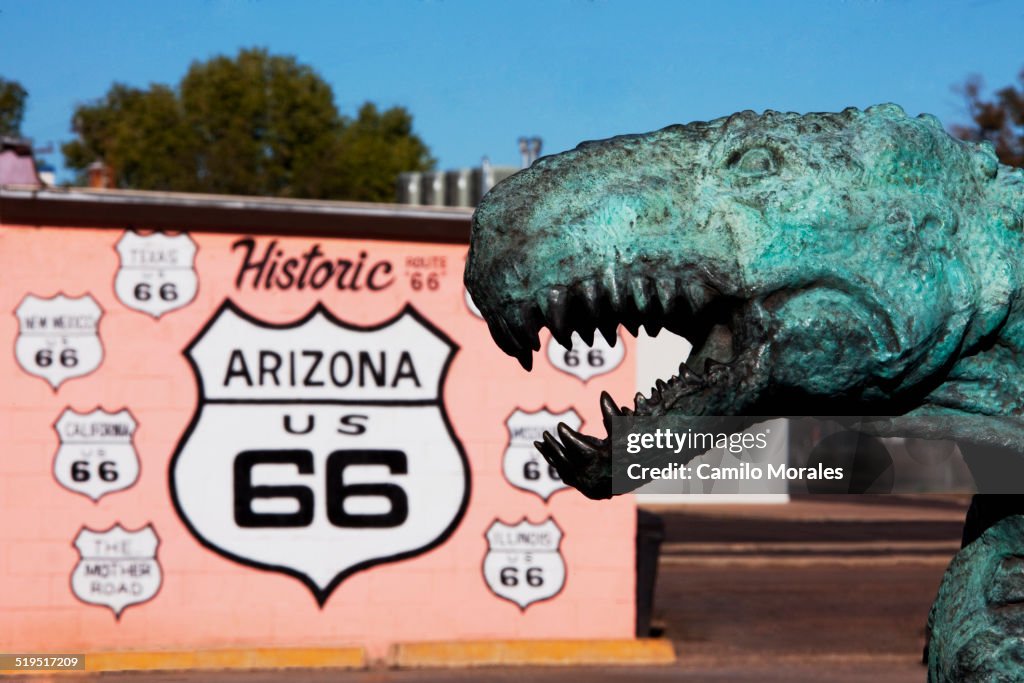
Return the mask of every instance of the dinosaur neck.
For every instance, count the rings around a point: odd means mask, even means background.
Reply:
[[[973,443],[1005,445],[1024,453],[1024,224],[1024,172],[1002,166],[988,188],[989,202],[979,207],[973,221],[961,226],[964,261],[971,265],[976,289],[975,300],[960,356],[941,383],[928,395],[921,408],[911,412],[923,416],[941,416],[947,428],[960,440]]]

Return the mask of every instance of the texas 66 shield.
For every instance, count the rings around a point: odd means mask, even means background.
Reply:
[[[253,318],[227,300],[186,350],[200,391],[196,413],[169,466],[171,490],[179,514],[200,543],[237,562],[297,577],[309,588],[321,606],[345,577],[372,566],[421,554],[443,542],[459,524],[469,498],[469,475],[464,451],[451,428],[441,399],[446,372],[457,347],[411,306],[381,325],[362,327],[342,322],[320,304],[295,323],[273,324]]]

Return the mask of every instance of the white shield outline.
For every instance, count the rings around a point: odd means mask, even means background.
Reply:
[[[80,296],[71,296],[61,290],[49,297],[44,297],[28,292],[21,300],[13,313],[18,321],[18,331],[14,341],[14,356],[16,365],[29,375],[41,379],[47,383],[55,394],[64,383],[71,380],[89,376],[102,366],[106,353],[100,333],[100,325],[106,312],[96,299],[90,292],[86,292]],[[86,372],[68,376],[55,383],[49,377],[31,371],[22,363],[18,353],[18,346],[25,334],[22,328],[22,323],[19,312],[30,299],[36,302],[48,302],[60,299],[77,302],[88,299],[93,303],[98,312],[96,319],[94,335],[63,335],[66,336],[91,336],[95,337],[99,355],[96,365]],[[56,334],[52,336],[58,337],[62,335]]]
[[[157,597],[162,589],[164,581],[164,573],[158,557],[161,540],[155,529],[152,522],[148,522],[144,525],[135,529],[130,529],[124,526],[119,522],[115,522],[105,529],[95,530],[83,525],[75,535],[70,544],[79,555],[79,559],[68,578],[68,585],[73,596],[84,605],[106,607],[114,613],[115,620],[119,621],[128,608],[148,603]],[[154,540],[152,560],[157,570],[157,586],[155,591],[144,600],[127,603],[117,611],[113,606],[100,602],[90,602],[82,598],[76,591],[74,587],[75,573],[86,559],[78,545],[79,540],[85,531],[95,535],[103,535],[109,533],[119,528],[127,536],[144,534],[148,531],[152,536]]]
[[[545,355],[550,365],[559,372],[574,377],[585,384],[593,379],[613,372],[621,367],[626,358],[627,354],[624,337],[616,327],[616,345],[609,345],[601,334],[595,334],[593,344],[587,345],[578,332],[573,332],[571,338],[571,348],[566,348],[552,336],[548,340]],[[576,372],[563,368],[560,363],[556,362],[559,354],[563,357],[570,352],[575,352],[579,354],[580,370],[584,369],[583,360],[590,352],[596,350],[607,352],[619,357],[614,363],[598,370],[589,369],[585,372]]]
[[[197,387],[197,402],[195,412],[176,446],[168,466],[168,478],[171,497],[176,513],[196,540],[205,548],[236,563],[257,569],[282,573],[297,579],[310,590],[321,610],[335,589],[349,576],[378,565],[395,562],[424,554],[441,545],[450,538],[465,516],[471,494],[471,480],[470,465],[463,446],[450,421],[443,398],[443,391],[447,376],[459,346],[408,302],[397,314],[380,323],[366,326],[349,323],[337,317],[319,300],[303,317],[288,323],[273,323],[256,318],[241,308],[230,299],[226,299],[182,351],[193,372]],[[262,562],[241,556],[216,545],[201,534],[184,512],[176,486],[175,468],[202,416],[204,405],[211,400],[207,396],[202,373],[191,353],[225,312],[230,312],[251,325],[270,330],[288,330],[302,327],[319,315],[338,327],[359,332],[374,332],[394,325],[408,315],[450,349],[439,374],[435,397],[431,402],[417,401],[417,405],[434,404],[439,412],[444,426],[462,465],[463,473],[463,497],[449,525],[432,540],[423,546],[391,555],[376,557],[350,566],[342,570],[322,589],[308,574],[286,566]],[[350,401],[351,405],[386,405],[390,403],[406,405],[409,401]]]
[[[564,531],[551,515],[537,523],[531,522],[525,514],[521,519],[513,524],[506,523],[499,517],[494,518],[482,535],[487,546],[487,550],[481,563],[481,577],[485,585],[492,594],[517,606],[522,614],[531,606],[554,599],[564,591],[569,573],[567,564],[561,550],[561,544],[565,537]],[[491,547],[488,535],[491,530],[499,524],[508,529],[515,529],[523,525],[534,527],[539,527],[549,523],[559,532],[558,542],[553,551],[539,551],[557,555],[563,567],[562,581],[557,591],[548,596],[531,601],[522,606],[512,598],[500,594],[492,588],[486,574],[486,564],[490,554],[503,552]]]
[[[552,431],[559,422],[565,422],[574,430],[579,431],[583,423],[582,418],[572,406],[558,413],[546,404],[536,410],[528,411],[518,407],[509,414],[504,421],[509,438],[502,456],[502,473],[504,478],[509,485],[517,489],[537,496],[547,503],[553,496],[563,491],[569,490],[572,488],[563,482],[563,486],[553,490],[545,496],[533,489],[521,486],[509,478],[506,465],[509,453],[513,446],[512,442],[513,438],[510,422],[518,413],[530,417],[546,411],[555,421]],[[538,461],[545,467],[549,466],[540,453],[531,445]],[[565,416],[572,416],[576,420],[567,420]]]
[[[148,315],[157,320],[166,315],[186,307],[194,301],[198,295],[200,288],[199,274],[195,266],[195,261],[199,248],[188,232],[182,231],[172,234],[156,230],[143,234],[133,229],[127,229],[112,247],[119,258],[118,267],[115,271],[112,286],[115,297],[122,305],[131,310]],[[183,299],[178,304],[159,313],[155,313],[132,305],[122,297],[118,286],[118,282],[124,272],[132,269],[125,265],[125,258],[121,249],[126,240],[145,240],[154,238],[167,242],[173,240],[177,241],[184,240],[188,242],[190,254],[190,262],[188,266],[182,266],[164,267],[154,266],[150,268],[142,267],[138,268],[155,271],[168,270],[191,271],[194,287],[189,298]]]
[[[95,406],[90,412],[80,413],[69,405],[59,415],[52,426],[58,437],[58,448],[54,455],[52,469],[55,481],[66,490],[87,497],[96,505],[105,496],[132,488],[138,481],[142,474],[142,465],[134,439],[139,426],[139,422],[128,408],[124,407],[116,411],[108,411],[100,405]],[[128,440],[128,444],[134,456],[136,469],[135,475],[127,484],[105,491],[95,498],[84,491],[70,488],[61,481],[57,471],[57,464],[64,447],[68,445],[64,441],[59,429],[60,422],[70,414],[79,418],[87,418],[100,413],[113,418],[125,413],[132,424],[131,434]]]

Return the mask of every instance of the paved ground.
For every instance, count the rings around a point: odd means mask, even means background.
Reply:
[[[658,668],[533,668],[450,671],[264,672],[141,675],[119,674],[75,679],[107,683],[170,682],[261,683],[292,681],[359,683],[427,683],[485,681],[585,681],[589,683],[635,683],[639,681],[830,682],[916,683],[924,680],[925,670],[920,661],[926,616],[948,560],[956,550],[968,499],[952,497],[816,497],[783,505],[763,506],[709,505],[657,510],[666,520],[667,537],[659,569],[654,618],[663,635],[673,640],[679,655],[678,665]]]

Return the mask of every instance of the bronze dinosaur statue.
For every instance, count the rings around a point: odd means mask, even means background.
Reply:
[[[473,220],[465,282],[499,347],[529,369],[544,326],[565,346],[576,331],[589,343],[597,330],[612,343],[619,324],[635,335],[642,324],[651,335],[664,328],[688,338],[695,346],[688,361],[629,408],[621,408],[605,393],[600,400],[607,427],[618,416],[853,415],[903,416],[898,426],[879,422],[873,432],[957,440],[983,491],[1024,491],[1024,258],[1024,173],[999,164],[991,147],[955,140],[932,115],[910,117],[894,104],[830,113],[741,112],[724,118],[581,144],[574,150],[544,158],[496,186],[480,203]],[[594,499],[611,496],[611,439],[580,434],[564,425],[537,446],[566,481]],[[965,544],[1005,515],[1024,512],[1020,497],[978,497],[969,516]]]

